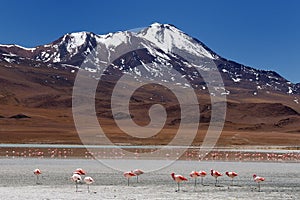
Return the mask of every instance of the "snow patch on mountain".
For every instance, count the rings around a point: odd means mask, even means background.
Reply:
[[[110,34],[102,35],[97,35],[96,40],[99,43],[101,43],[105,45],[107,49],[111,49],[116,47],[124,43],[126,44],[130,43],[130,39],[132,35],[131,32],[125,31],[124,32],[108,33]]]
[[[78,33],[73,33],[65,35],[65,39],[68,35],[69,37],[69,39],[66,45],[66,48],[68,52],[72,54],[75,53],[75,55],[78,51],[78,47],[82,46],[86,41],[87,35],[87,33],[85,32],[76,32]]]
[[[33,51],[37,48],[28,48],[14,44],[12,45],[6,45],[0,44],[0,47],[5,47],[10,48],[15,47],[30,51]]]
[[[236,83],[241,81],[243,79],[239,78],[232,78],[232,80]]]
[[[12,63],[16,60],[6,57],[4,57],[4,60],[9,63]]]

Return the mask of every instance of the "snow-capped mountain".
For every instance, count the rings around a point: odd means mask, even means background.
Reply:
[[[37,63],[45,63],[50,66],[55,65],[59,65],[76,68],[81,67],[85,59],[96,49],[97,55],[93,56],[94,67],[85,69],[96,73],[101,67],[112,64],[117,68],[121,70],[129,71],[135,75],[148,77],[153,76],[161,76],[162,80],[177,83],[177,79],[173,77],[166,78],[165,73],[171,73],[168,68],[173,68],[180,72],[183,76],[188,78],[192,85],[200,88],[204,88],[205,84],[202,79],[193,67],[202,68],[199,70],[213,70],[200,67],[197,62],[202,59],[210,59],[214,62],[221,74],[225,84],[226,90],[224,95],[230,95],[232,90],[241,89],[245,89],[249,95],[254,96],[271,92],[276,92],[290,95],[295,94],[300,94],[300,89],[299,84],[293,84],[275,72],[271,71],[258,70],[226,59],[218,55],[201,42],[178,29],[172,25],[155,23],[137,32],[126,31],[99,35],[89,32],[82,32],[66,34],[57,40],[49,44],[32,48],[26,48],[15,45],[0,45],[0,61],[10,64],[11,63],[19,64],[25,62],[35,66],[40,65]],[[139,70],[135,70],[135,66],[144,64],[145,63],[151,63],[151,66],[145,66],[145,74]],[[130,52],[134,52],[136,54],[124,55]],[[160,65],[167,66],[165,69]]]
[[[3,127],[3,134],[9,134],[6,141],[16,138],[25,143],[39,142],[80,143],[75,127],[72,113],[74,85],[79,69],[98,82],[95,98],[95,110],[100,123],[104,123],[112,141],[121,144],[132,140],[131,136],[125,134],[117,125],[115,120],[122,120],[131,117],[138,125],[146,125],[150,123],[148,113],[151,106],[155,104],[160,104],[165,107],[167,115],[165,126],[167,130],[145,140],[139,140],[132,145],[146,144],[157,145],[164,141],[171,141],[181,122],[191,124],[197,123],[201,132],[205,133],[212,119],[219,120],[220,118],[212,116],[212,106],[221,106],[211,99],[219,99],[227,104],[224,134],[225,139],[221,140],[221,145],[255,145],[268,144],[284,145],[299,144],[299,139],[300,107],[300,83],[295,84],[290,82],[276,72],[255,69],[226,59],[216,53],[201,42],[172,25],[155,23],[147,27],[136,31],[123,31],[101,35],[88,32],[71,33],[64,35],[52,43],[32,48],[26,48],[16,45],[0,45],[0,122]],[[117,84],[123,88],[130,89],[141,85],[130,82],[123,84],[121,75],[129,75],[131,81],[141,82],[151,80],[160,81],[165,84],[147,84],[135,90],[130,98],[130,115],[122,112],[113,113],[111,102],[112,93]],[[190,99],[188,91],[193,88],[199,103],[200,119],[196,119],[191,116],[181,116],[181,105],[176,95],[164,85],[179,87],[184,97]],[[17,120],[9,116],[17,116],[19,112],[31,118]],[[220,74],[225,85],[216,84],[215,77]],[[199,111],[185,103],[189,114]],[[202,142],[202,133],[194,140],[197,144]],[[84,94],[78,98],[79,103],[87,101]],[[204,80],[207,73],[210,77],[209,81]],[[52,141],[54,135],[59,139]]]

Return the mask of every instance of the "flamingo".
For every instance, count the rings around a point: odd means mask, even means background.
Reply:
[[[199,172],[201,179],[201,183],[203,186],[203,178],[208,174],[204,171],[199,171]]]
[[[85,183],[87,184],[88,192],[90,192],[89,187],[89,185],[95,182],[92,177],[85,177],[84,180]]]
[[[77,168],[73,173],[73,174],[84,175],[87,173],[81,168]]]
[[[75,182],[76,188],[76,192],[78,192],[78,182],[79,184],[82,180],[81,176],[79,174],[75,173],[74,173],[71,178],[72,181]]]
[[[39,180],[39,175],[42,173],[40,169],[36,168],[38,169],[35,169],[33,173],[36,175],[36,184],[38,184]]]
[[[200,173],[196,171],[192,171],[190,174],[190,177],[194,178],[194,182],[195,180],[194,185],[194,190],[196,188],[197,180],[197,179],[200,175]]]
[[[171,175],[173,179],[177,184],[178,186],[178,190],[177,188],[176,192],[179,191],[180,191],[180,182],[189,180],[185,177],[181,175],[175,175],[175,173],[172,173]]]
[[[229,177],[231,178],[231,184],[233,187],[233,179],[237,176],[239,175],[235,172],[226,172],[225,174]]]
[[[129,179],[134,176],[136,176],[136,174],[135,174],[131,171],[127,171],[129,172],[124,172],[123,175],[126,179],[127,178],[128,185],[127,183],[128,187],[129,185]]]
[[[211,176],[213,176],[215,178],[216,182],[215,181],[215,186],[217,186],[217,179],[220,175],[221,176],[223,175],[219,172],[215,170],[211,169]]]
[[[253,178],[256,183],[258,183],[259,191],[260,193],[260,182],[265,181],[265,178],[264,177],[260,177],[255,174],[254,173]]]
[[[139,175],[144,174],[144,172],[143,171],[139,169],[136,169],[132,172],[136,175],[137,179],[137,183],[138,183],[138,179]]]

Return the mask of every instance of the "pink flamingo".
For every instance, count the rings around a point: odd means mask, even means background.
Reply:
[[[178,190],[177,188],[176,192],[179,191],[180,191],[180,182],[189,180],[185,177],[181,175],[175,175],[175,173],[172,173],[171,175],[173,179],[177,184],[178,186]]]
[[[233,187],[233,179],[237,176],[239,175],[235,172],[226,172],[225,174],[229,177],[231,178],[231,184]]]
[[[84,175],[87,173],[81,168],[77,168],[73,173],[73,174]]]
[[[213,176],[214,177],[216,181],[215,182],[215,186],[217,186],[217,178],[223,175],[219,172],[215,170],[211,169],[211,176]]]
[[[90,192],[89,187],[89,185],[95,182],[92,177],[85,177],[84,180],[85,183],[87,184],[88,192]]]
[[[192,171],[190,174],[190,177],[194,178],[194,190],[196,188],[197,180],[197,179],[200,175],[200,173],[196,171]]]
[[[258,183],[259,191],[260,193],[260,182],[266,181],[265,180],[265,178],[264,177],[260,177],[255,174],[254,173],[253,178],[256,183]]]
[[[75,182],[76,188],[76,192],[78,192],[78,182],[79,184],[82,180],[81,176],[78,174],[74,173],[71,178],[72,181]]]
[[[128,185],[127,183],[128,187],[129,185],[129,179],[134,176],[136,176],[136,174],[135,174],[131,171],[127,171],[129,172],[124,172],[123,175],[126,179],[127,178]]]
[[[137,183],[138,183],[138,179],[139,175],[144,174],[144,172],[143,171],[139,169],[136,169],[132,172],[136,175],[137,179]]]
[[[201,184],[204,185],[203,182],[203,178],[208,174],[204,171],[199,171],[199,172],[201,179]]]
[[[39,175],[42,174],[41,170],[39,169],[35,169],[33,173],[36,175],[36,184],[38,184],[39,180]]]

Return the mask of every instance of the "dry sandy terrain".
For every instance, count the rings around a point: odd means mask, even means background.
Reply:
[[[127,186],[127,180],[122,176],[122,172],[106,167],[96,160],[70,159],[0,159],[1,172],[0,177],[0,187],[1,199],[29,199],[33,200],[50,199],[144,199],[300,199],[300,176],[299,163],[282,163],[218,162],[178,161],[172,165],[163,169],[146,173],[140,176],[140,182],[136,184],[136,178],[130,180],[131,185]],[[234,186],[230,186],[231,182],[227,176],[220,177],[218,188],[214,186],[214,179],[209,174],[204,180],[205,187],[199,184],[194,191],[193,180],[189,178],[189,181],[182,184],[181,191],[175,193],[176,185],[171,178],[170,173],[173,172],[187,176],[193,170],[203,170],[208,171],[212,168],[218,170],[223,173],[228,170],[235,171],[240,175],[234,180]],[[91,193],[87,192],[86,185],[79,185],[79,192],[76,193],[74,184],[69,179],[73,171],[79,167],[85,169],[88,175],[92,176],[96,180],[95,184],[91,185]],[[138,167],[144,165],[156,167],[164,165],[166,161],[154,161],[118,160],[120,161],[110,161],[115,164],[120,164],[124,168],[134,165]],[[261,192],[258,192],[256,186],[251,177],[254,172],[266,178],[265,182],[261,184]],[[37,167],[44,171],[40,179],[41,184],[36,185],[33,170]]]
[[[7,143],[82,144],[76,130],[72,110],[72,96],[75,74],[70,72],[71,69],[51,68],[47,66],[35,67],[25,65],[15,65],[9,68],[0,63],[0,143]],[[227,99],[227,105],[225,126],[217,145],[221,146],[244,145],[276,145],[295,146],[300,144],[300,106],[293,100],[300,97],[274,92],[253,96],[253,91],[240,88],[236,85],[228,85],[231,92]],[[102,81],[99,85],[95,99],[95,110],[100,124],[106,135],[115,143],[127,143],[131,141],[131,145],[168,144],[177,132],[179,125],[184,122],[190,125],[201,123],[193,144],[201,144],[208,127],[211,116],[211,99],[206,91],[196,91],[199,103],[200,120],[194,119],[192,115],[181,116],[181,108],[177,99],[172,92],[156,85],[148,85],[138,90],[132,95],[129,106],[131,118],[141,127],[151,122],[148,114],[150,106],[157,104],[164,106],[168,115],[163,130],[153,137],[144,139],[130,137],[116,125],[114,118],[119,121],[125,121],[126,117],[121,111],[117,117],[112,115],[111,108],[111,97],[114,86],[114,76]],[[192,113],[199,112],[188,104],[185,108]],[[89,127],[85,132],[99,131],[98,127]],[[129,88],[135,86],[135,82],[124,85]],[[83,106],[87,99],[83,97],[79,98]],[[19,114],[23,114],[29,118],[15,118]],[[82,116],[84,121],[92,112]],[[66,78],[57,80],[57,76]],[[181,95],[187,95],[184,90]]]

